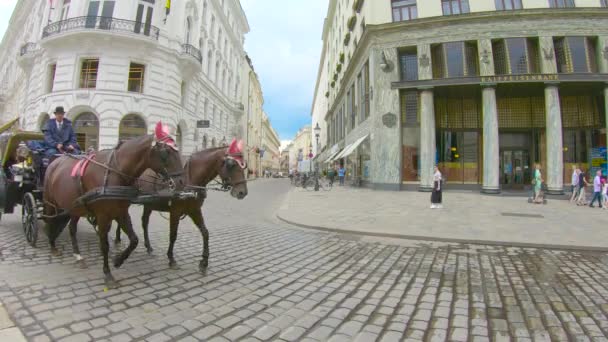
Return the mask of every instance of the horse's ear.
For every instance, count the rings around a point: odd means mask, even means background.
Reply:
[[[160,121],[156,124],[155,131],[155,139],[158,140],[162,139],[165,136],[163,126],[162,121]]]
[[[229,147],[228,152],[230,154],[234,154],[239,153],[236,139],[233,139]]]

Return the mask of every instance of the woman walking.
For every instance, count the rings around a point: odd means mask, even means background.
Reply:
[[[442,188],[441,190],[442,175],[437,166],[434,166],[433,184],[433,188],[431,196],[431,209],[439,209],[443,208],[442,205]]]
[[[572,171],[571,182],[571,189],[572,193],[571,195],[570,202],[573,202],[577,196],[579,188],[578,184],[579,180],[579,176],[578,175],[579,171],[574,163],[572,166],[573,173]]]
[[[584,169],[581,168],[579,174],[579,191],[578,196],[576,202],[576,204],[580,206],[583,205],[587,205],[586,198],[585,187],[590,185],[588,181],[587,180],[585,172],[584,174]]]
[[[541,173],[541,168],[540,164],[537,163],[535,166],[534,179],[533,178],[534,184],[534,198],[533,202],[538,204],[539,203],[543,203],[543,198],[542,200],[541,195],[542,185],[543,181]]]

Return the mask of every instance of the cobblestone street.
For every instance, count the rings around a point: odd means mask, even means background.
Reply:
[[[104,291],[100,254],[95,233],[89,225],[81,221],[78,236],[88,269],[80,269],[75,264],[67,231],[59,238],[63,256],[51,257],[45,235],[41,233],[37,250],[28,246],[22,232],[20,214],[3,215],[0,230],[0,299],[15,323],[30,341],[167,341],[172,340],[197,341],[422,341],[551,341],[608,341],[608,257],[603,254],[538,249],[385,239],[301,230],[280,222],[273,217],[288,189],[288,179],[250,181],[248,198],[240,202],[223,193],[210,193],[204,210],[210,233],[210,269],[205,277],[198,270],[202,244],[200,235],[189,220],[182,221],[175,249],[179,270],[170,269],[165,255],[169,237],[167,221],[156,213],[152,217],[150,235],[155,252],[151,257],[145,252],[139,219],[141,208],[133,207],[131,213],[141,244],[121,268],[112,272],[121,285],[117,290]]]

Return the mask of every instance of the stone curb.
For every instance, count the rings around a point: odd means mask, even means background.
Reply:
[[[22,332],[14,323],[11,319],[4,305],[0,302],[0,341],[7,341],[16,342],[27,341],[27,340]]]
[[[512,247],[537,248],[572,251],[603,252],[608,252],[608,248],[604,247],[590,246],[567,245],[551,244],[543,244],[505,241],[483,240],[472,240],[452,238],[445,238],[426,236],[398,234],[387,233],[366,231],[358,231],[343,229],[308,225],[290,220],[283,217],[278,211],[275,215],[279,220],[288,224],[302,228],[334,233],[387,238],[391,238],[411,240],[432,241],[454,243],[461,243],[481,245],[488,245]]]

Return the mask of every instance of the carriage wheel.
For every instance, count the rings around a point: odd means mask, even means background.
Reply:
[[[27,193],[23,196],[22,211],[22,222],[26,239],[32,247],[36,247],[36,245],[38,234],[38,220],[37,205],[36,201],[34,197],[31,193]]]

